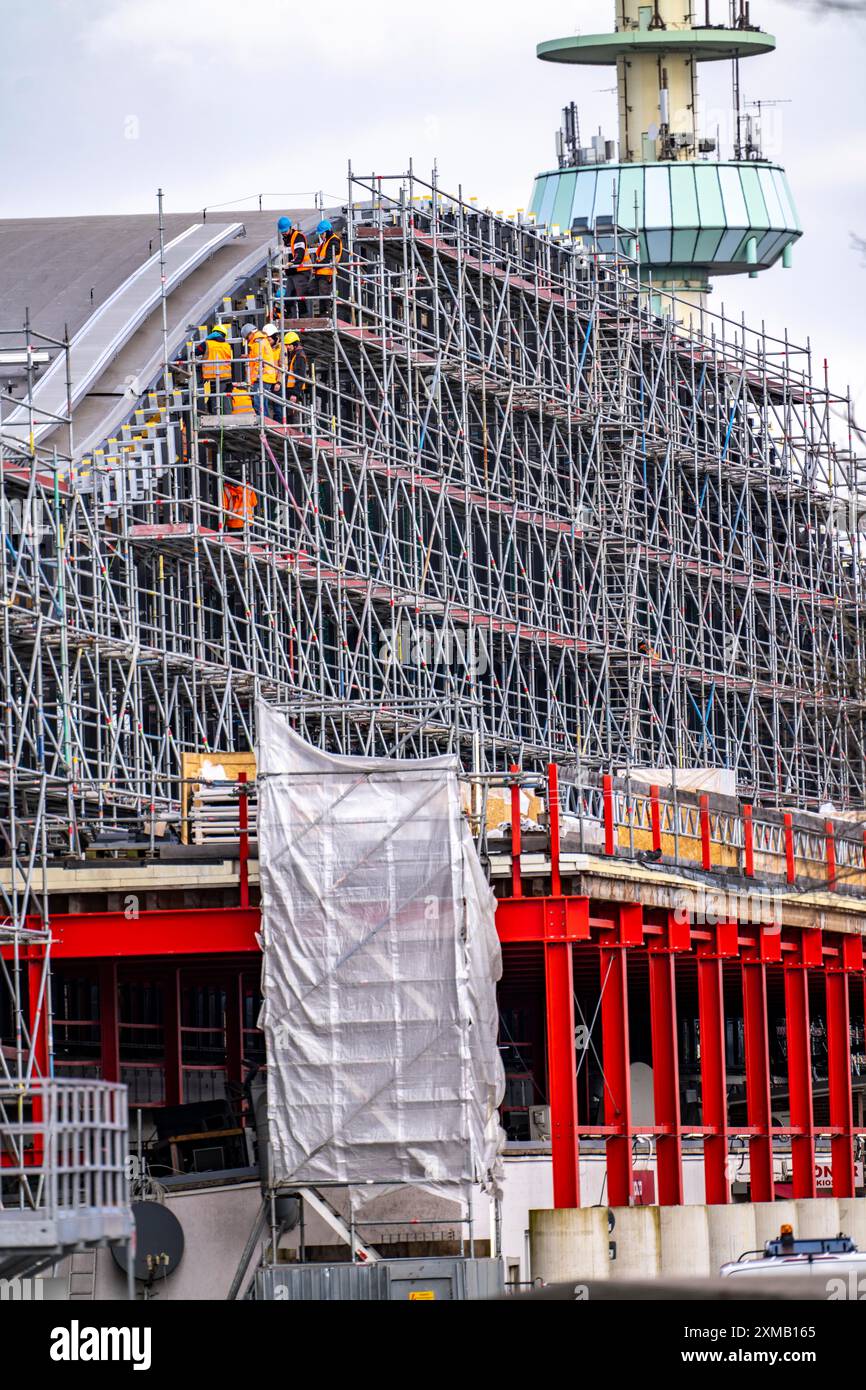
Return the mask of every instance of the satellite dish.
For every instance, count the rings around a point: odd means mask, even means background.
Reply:
[[[133,1272],[136,1279],[146,1282],[165,1277],[176,1269],[184,1253],[184,1237],[181,1225],[176,1216],[164,1205],[155,1201],[139,1201],[132,1204],[135,1227]],[[129,1246],[112,1246],[112,1252],[115,1262],[123,1272],[127,1272]]]
[[[659,127],[657,123],[652,123],[649,127],[647,133],[648,138],[652,141],[658,140],[659,132]]]

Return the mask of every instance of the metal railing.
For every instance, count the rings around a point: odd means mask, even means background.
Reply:
[[[13,1083],[0,1085],[0,1247],[3,1243],[4,1218],[14,1213],[19,1220],[26,1214],[36,1223],[60,1219],[72,1213],[112,1219],[114,1234],[131,1233],[128,1163],[128,1126],[126,1086],[99,1081],[34,1078],[24,1090]]]

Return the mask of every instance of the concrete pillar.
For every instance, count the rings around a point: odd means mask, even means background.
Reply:
[[[795,1214],[793,1225],[795,1238],[804,1237],[823,1237],[837,1235],[840,1229],[839,1202],[833,1198],[819,1198],[807,1199],[794,1200]]]
[[[838,1230],[853,1239],[859,1250],[866,1252],[866,1197],[856,1197],[854,1198],[841,1198],[837,1200],[838,1216]]]
[[[694,1205],[679,1207],[660,1207],[660,1275],[668,1277],[706,1277],[710,1275],[710,1252],[707,1207]]]
[[[767,1240],[778,1238],[782,1224],[790,1224],[797,1235],[795,1202],[788,1200],[754,1203],[756,1238],[756,1248],[762,1248]]]
[[[579,1282],[610,1277],[610,1268],[607,1208],[602,1207],[529,1210],[531,1278],[546,1283]]]
[[[737,1261],[742,1254],[759,1248],[756,1233],[754,1207],[749,1203],[723,1204],[706,1207],[708,1221],[710,1272],[711,1277],[717,1277],[722,1264]]]
[[[656,1206],[640,1206],[636,1207],[620,1207],[609,1209],[614,1222],[608,1238],[616,1245],[616,1258],[610,1261],[610,1278],[615,1279],[645,1279],[657,1277],[660,1271],[661,1244],[660,1237],[660,1208]]]

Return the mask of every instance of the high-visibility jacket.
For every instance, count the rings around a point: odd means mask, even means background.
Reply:
[[[226,517],[226,524],[228,529],[241,529],[253,519],[254,512],[258,499],[253,489],[249,485],[226,482],[223,489],[223,507]]]
[[[291,261],[289,269],[293,271],[307,270],[311,265],[311,259],[306,236],[301,229],[295,228],[291,232],[286,245]]]
[[[231,393],[232,413],[248,413],[253,412],[255,408],[253,403],[252,396],[246,391],[240,388],[236,387]]]
[[[273,347],[268,336],[260,330],[256,330],[247,339],[247,369],[248,383],[253,386],[258,382],[260,373],[262,381],[266,384],[277,383],[278,350]]]
[[[306,354],[302,347],[295,347],[289,352],[284,350],[284,361],[286,376],[286,389],[288,393],[296,389],[296,377],[302,378],[297,384],[299,390],[306,391],[306,379],[308,366]]]
[[[208,381],[216,379],[223,380],[229,379],[231,375],[232,349],[229,343],[208,338],[205,342],[201,372],[203,380]]]
[[[334,267],[342,260],[343,246],[341,237],[336,233],[330,232],[316,245],[315,252],[317,265],[315,271],[317,277],[331,279],[334,274]]]

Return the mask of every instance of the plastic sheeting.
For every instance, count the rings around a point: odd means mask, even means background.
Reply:
[[[282,714],[258,704],[259,850],[263,905],[263,1027],[268,1059],[268,1108],[274,1178],[277,1183],[416,1183],[441,1190],[474,1183],[499,1193],[502,1132],[496,1111],[504,1093],[504,1075],[497,1047],[496,983],[501,973],[501,954],[494,922],[494,901],[460,807],[457,759],[379,760],[332,755],[313,748],[292,731]]]

